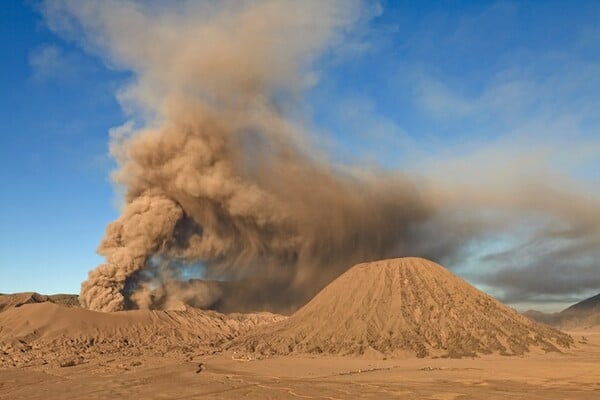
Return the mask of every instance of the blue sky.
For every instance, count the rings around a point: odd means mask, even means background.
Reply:
[[[34,290],[42,292],[76,292],[89,267],[101,261],[95,251],[107,223],[117,215],[113,192],[109,179],[111,161],[107,154],[107,130],[122,120],[123,116],[114,97],[115,82],[122,78],[102,65],[100,61],[89,57],[70,44],[62,41],[47,30],[33,3],[10,1],[3,3],[1,10],[0,38],[4,55],[1,70],[0,118],[3,122],[0,152],[0,178],[3,189],[0,199],[0,292]]]
[[[362,21],[342,48],[319,61],[316,83],[306,97],[315,129],[327,132],[327,148],[333,158],[343,163],[363,159],[393,170],[442,174],[455,165],[459,181],[470,161],[479,160],[482,170],[501,168],[502,160],[521,159],[523,154],[534,154],[524,165],[535,168],[541,165],[594,193],[600,186],[600,32],[600,3],[592,1],[499,2],[489,1],[392,1],[370,6],[371,18]],[[3,189],[0,201],[0,292],[35,291],[46,293],[77,292],[88,271],[102,260],[94,253],[107,223],[118,216],[119,198],[109,180],[114,165],[108,154],[108,130],[127,120],[114,94],[130,77],[129,73],[112,69],[74,43],[49,32],[36,2],[7,1],[1,5],[0,39],[5,56],[1,65],[0,118],[3,122],[0,152],[0,178]],[[473,264],[493,248],[499,251],[511,240],[496,238],[472,257]],[[468,264],[457,269],[467,279],[477,282],[478,276]],[[560,294],[561,305],[593,291]]]

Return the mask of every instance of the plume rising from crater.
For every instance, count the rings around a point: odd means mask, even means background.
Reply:
[[[316,61],[343,47],[349,31],[370,14],[367,6],[355,1],[301,2],[252,1],[182,2],[170,8],[155,2],[94,2],[59,0],[44,3],[44,12],[50,29],[79,42],[86,51],[98,55],[113,68],[131,72],[130,83],[117,94],[131,120],[111,132],[111,152],[119,167],[112,178],[125,192],[122,215],[108,226],[98,251],[107,261],[92,271],[81,287],[81,305],[95,310],[112,311],[130,308],[154,308],[182,301],[223,310],[260,309],[287,311],[297,308],[349,266],[360,262],[405,255],[418,255],[446,262],[461,256],[471,242],[497,232],[510,231],[528,216],[534,215],[536,226],[520,248],[533,269],[549,255],[567,265],[576,247],[585,258],[598,252],[600,218],[594,197],[557,189],[556,181],[547,182],[547,175],[534,176],[535,185],[512,185],[511,176],[469,178],[476,168],[452,169],[452,178],[443,165],[423,180],[364,166],[359,168],[333,164],[322,151],[324,138],[313,131],[303,102],[305,91],[321,79],[314,67]],[[539,254],[539,249],[527,245],[548,238],[560,243],[549,253]],[[184,283],[188,268],[200,269],[207,282]],[[487,275],[490,284],[507,281],[500,272]],[[511,182],[505,188],[489,184]],[[507,262],[501,252],[494,259]],[[519,163],[504,160],[511,167]]]
[[[113,131],[112,152],[120,166],[114,179],[126,189],[126,202],[120,218],[109,225],[98,251],[107,261],[91,272],[79,296],[84,306],[95,310],[112,311],[130,307],[152,307],[152,289],[162,285],[161,279],[148,281],[146,271],[156,268],[155,259],[172,270],[177,265],[202,264],[205,277],[238,281],[235,298],[225,299],[225,305],[255,307],[277,303],[279,309],[299,305],[348,266],[360,260],[374,258],[396,250],[411,225],[429,215],[429,207],[409,181],[397,175],[386,178],[353,173],[329,165],[312,147],[302,125],[283,110],[283,103],[293,104],[302,96],[310,63],[339,39],[343,29],[356,18],[355,5],[348,7],[333,2],[324,4],[302,3],[261,2],[242,5],[188,7],[201,21],[164,10],[160,17],[162,29],[152,29],[152,16],[131,3],[120,4],[118,14],[102,6],[69,4],[75,20],[87,20],[94,39],[91,46],[112,53],[113,59],[136,71],[136,82],[121,94],[125,101],[152,116],[139,128],[133,123]],[[145,36],[127,34],[148,25]],[[89,19],[90,14],[98,15],[96,22]]]
[[[217,112],[202,105],[182,102],[163,126],[136,134],[126,145],[127,156],[117,177],[128,189],[126,206],[120,218],[109,226],[99,250],[108,262],[90,273],[90,279],[83,284],[81,297],[85,306],[100,310],[116,310],[125,306],[126,286],[135,293],[137,273],[147,268],[152,258],[185,264],[203,262],[206,276],[244,281],[243,291],[266,303],[272,303],[271,294],[290,306],[333,278],[354,261],[376,257],[396,250],[410,225],[427,216],[428,208],[411,184],[397,176],[389,179],[360,177],[345,174],[309,157],[288,136],[286,121],[271,107],[262,103],[257,111],[253,104],[226,112],[222,108]],[[254,120],[262,115],[267,121],[254,127]]]

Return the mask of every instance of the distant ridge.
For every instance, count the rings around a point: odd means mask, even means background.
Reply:
[[[554,313],[548,313],[532,310],[524,311],[524,315],[538,322],[544,323],[554,327],[566,329],[582,328],[586,329],[600,326],[600,294],[587,298],[567,308],[560,312]]]
[[[545,351],[556,351],[573,343],[570,336],[530,320],[470,285],[436,263],[420,258],[399,258],[356,265],[334,281],[288,319],[258,329],[236,340],[231,349],[267,354],[318,353],[347,355],[351,354],[402,355],[457,357],[494,353],[509,355],[521,354],[535,348]]]
[[[560,313],[583,312],[600,312],[600,292],[599,294],[583,300],[565,309]]]
[[[0,294],[0,312],[16,307],[19,307],[26,304],[49,302],[73,307],[79,307],[78,295],[66,294],[44,295],[34,292],[20,292],[22,293],[6,294]]]

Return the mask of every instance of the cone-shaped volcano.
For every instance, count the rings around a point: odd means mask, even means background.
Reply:
[[[234,347],[267,354],[311,353],[360,354],[367,352],[395,355],[413,353],[420,357],[437,355],[456,357],[490,353],[521,354],[534,348],[550,351],[569,346],[572,340],[568,335],[534,322],[473,287],[438,264],[421,258],[400,258],[356,265],[331,283],[307,304],[288,319],[263,328],[237,341]]]

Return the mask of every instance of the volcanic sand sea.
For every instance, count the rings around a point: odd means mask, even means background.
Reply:
[[[422,259],[407,258],[357,265],[333,282],[310,302],[289,318],[267,313],[243,314],[223,314],[191,308],[167,311],[142,310],[111,313],[101,313],[54,303],[52,298],[29,293],[0,298],[3,309],[0,314],[0,399],[105,399],[128,398],[167,399],[222,398],[321,398],[494,399],[517,398],[538,399],[598,398],[600,394],[600,330],[572,331],[575,341],[560,332],[531,321],[473,288],[438,265]],[[426,341],[400,340],[418,329]],[[463,357],[476,352],[477,357]]]
[[[229,353],[201,357],[185,362],[149,355],[133,358],[108,358],[101,362],[62,368],[17,368],[0,370],[0,399],[6,400],[100,399],[140,398],[149,399],[284,399],[290,398],[323,399],[389,398],[402,399],[598,399],[600,395],[600,331],[586,331],[587,344],[580,343],[562,354],[556,353],[506,357],[497,355],[458,359],[428,359],[374,360],[344,357],[309,357],[286,356],[250,361],[234,360],[235,354]],[[196,374],[198,362],[204,363],[205,371]]]

